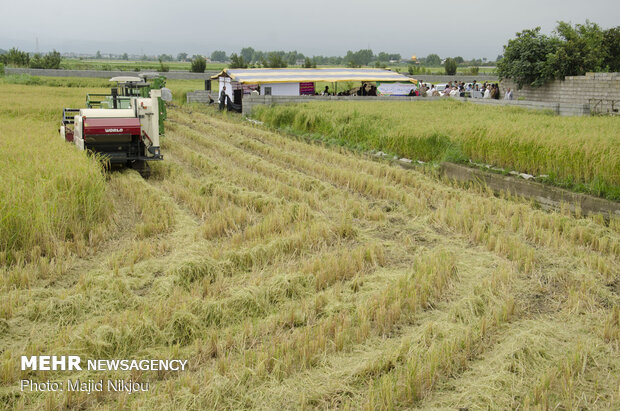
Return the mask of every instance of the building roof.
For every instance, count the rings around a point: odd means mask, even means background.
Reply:
[[[302,82],[312,82],[365,81],[412,82],[417,83],[417,81],[401,74],[386,69],[366,68],[265,68],[260,69],[226,69],[211,78],[216,79],[220,77],[230,77],[231,79],[240,83],[251,84],[281,83]]]
[[[125,83],[132,82],[143,82],[143,79],[139,77],[131,76],[116,76],[118,77],[113,77],[108,81],[113,82]]]

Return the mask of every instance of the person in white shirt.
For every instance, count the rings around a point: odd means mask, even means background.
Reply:
[[[434,86],[434,85],[431,84],[430,88],[427,91],[427,96],[430,97],[431,97],[436,90]]]
[[[485,90],[483,98],[486,99],[490,99],[490,88],[491,87],[487,86],[486,90]]]
[[[504,99],[507,100],[511,100],[513,99],[513,95],[511,90],[512,89],[508,88],[506,93],[505,94]]]

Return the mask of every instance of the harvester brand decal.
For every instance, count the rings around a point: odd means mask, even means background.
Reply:
[[[110,129],[105,129],[105,132],[108,133],[122,133],[123,131],[123,129],[121,128],[108,128]]]

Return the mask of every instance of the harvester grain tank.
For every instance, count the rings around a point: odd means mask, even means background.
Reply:
[[[163,117],[165,117],[165,106],[161,100],[163,90],[154,88],[142,78],[138,77],[123,76],[110,79],[118,85],[112,88],[110,94],[87,94],[86,108],[76,109],[64,108],[60,134],[65,140],[72,142],[80,149],[98,153],[112,165],[119,164],[131,166],[148,175],[146,161],[163,160],[160,150],[160,135],[163,130]],[[160,88],[166,83],[159,81]]]

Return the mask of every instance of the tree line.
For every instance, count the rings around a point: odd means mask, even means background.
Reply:
[[[296,51],[266,51],[256,50],[250,46],[241,49],[239,53],[232,53],[229,57],[225,51],[219,50],[213,51],[210,55],[210,61],[227,63],[230,68],[284,68],[289,66],[301,64],[304,68],[314,68],[320,65],[327,65],[355,67],[371,66],[385,68],[390,64],[405,62],[409,63],[408,70],[410,74],[426,74],[426,68],[443,66],[447,74],[455,74],[457,66],[469,66],[473,74],[477,74],[477,67],[495,63],[486,59],[478,59],[466,60],[460,56],[452,58],[441,59],[438,54],[433,54],[413,60],[409,59],[403,60],[401,54],[397,53],[380,52],[375,54],[371,49],[349,50],[345,56],[329,56],[317,55],[310,57]],[[55,50],[45,55],[28,53],[14,48],[8,51],[0,50],[0,63],[20,67],[43,68],[60,68],[61,54]],[[176,59],[172,54],[162,54],[150,57],[144,55],[140,60],[158,60],[160,64],[160,71],[169,71],[169,66],[165,63],[174,61],[185,62],[191,62],[190,72],[205,72],[207,65],[207,59],[201,55],[195,55],[191,56],[186,52],[177,53]],[[114,57],[127,61],[130,56],[126,53]],[[100,59],[106,58],[101,51],[97,51],[95,58]],[[110,53],[106,55],[108,59],[113,57]]]
[[[0,62],[4,65],[18,67],[36,68],[55,69],[60,68],[60,64],[62,59],[60,53],[55,50],[46,54],[36,53],[32,54],[18,49],[14,47],[7,51],[0,53]]]

